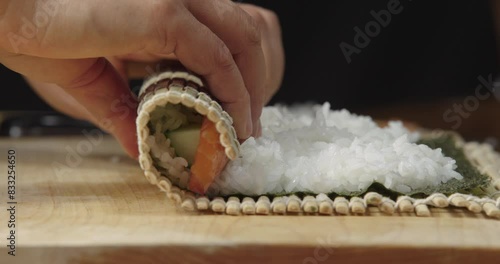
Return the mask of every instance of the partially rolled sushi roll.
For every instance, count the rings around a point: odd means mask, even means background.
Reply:
[[[139,100],[137,126],[139,149],[139,162],[149,181],[154,184],[158,184],[161,179],[168,179],[169,183],[162,186],[173,184],[184,190],[188,190],[198,194],[204,194],[210,185],[224,168],[228,161],[235,159],[238,155],[240,146],[234,129],[232,125],[232,118],[222,108],[218,102],[213,99],[205,92],[206,88],[203,82],[199,77],[184,69],[173,71],[165,71],[145,81],[139,92]]]
[[[378,128],[388,126],[387,122],[373,123],[365,117],[355,117],[344,111],[336,112],[332,119],[325,119],[331,113],[328,105],[324,105],[307,114],[274,108],[267,109],[268,118],[263,118],[264,138],[248,140],[240,147],[231,118],[214,98],[210,98],[203,80],[185,69],[165,71],[146,80],[140,90],[137,123],[137,131],[139,150],[139,162],[146,178],[166,193],[168,198],[180,204],[185,210],[204,210],[232,215],[247,214],[321,214],[326,215],[365,214],[368,206],[375,206],[387,214],[414,211],[417,216],[430,216],[431,212],[428,207],[463,207],[474,212],[482,212],[491,217],[500,217],[500,154],[482,144],[466,142],[457,134],[449,132],[430,131],[406,124],[409,130],[419,129],[422,134],[418,144],[408,140],[403,130],[396,127],[383,133]],[[316,156],[329,143],[341,155]],[[291,177],[301,180],[307,179],[312,187],[294,189],[297,185],[286,185],[300,181],[287,181]],[[310,145],[312,150],[296,156],[296,149]],[[319,174],[318,181],[311,181],[311,176],[320,168],[327,173]],[[409,188],[396,188],[395,180],[401,180]],[[412,161],[419,166],[417,170],[409,165]],[[298,137],[303,141],[300,145],[294,143]],[[308,162],[307,159],[321,161],[321,163]],[[266,173],[261,171],[265,166],[270,170]],[[365,145],[357,137],[366,139]],[[330,139],[317,141],[316,137]],[[281,146],[277,139],[285,141]],[[453,165],[459,163],[456,172]],[[381,154],[390,154],[380,159]],[[277,162],[270,165],[269,159]],[[302,167],[296,170],[295,163]],[[287,152],[282,157],[281,151]]]

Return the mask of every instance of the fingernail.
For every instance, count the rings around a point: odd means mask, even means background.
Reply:
[[[246,128],[245,135],[247,138],[252,134],[253,130],[253,126],[251,116],[251,114],[249,114],[247,118]]]
[[[252,136],[254,136],[256,138],[260,136],[261,127],[260,124],[260,120],[256,120],[258,121],[255,123],[253,127],[253,131]]]
[[[257,130],[256,137],[258,137],[262,136],[262,127],[260,119],[257,124],[257,128],[258,126]]]
[[[257,136],[258,128],[258,123],[254,123],[256,124],[253,124],[252,130],[252,134],[251,135],[255,137]]]
[[[252,119],[248,119],[247,123],[246,132],[245,130],[245,135],[247,138],[251,136],[252,135],[253,127],[252,123]]]

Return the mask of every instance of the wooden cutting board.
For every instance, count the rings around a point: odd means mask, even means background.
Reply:
[[[454,210],[432,209],[432,217],[424,218],[407,215],[381,215],[378,210],[370,211],[364,216],[232,216],[186,213],[167,200],[164,194],[146,181],[136,161],[126,157],[113,139],[108,137],[94,142],[83,136],[68,138],[44,138],[0,139],[0,193],[1,197],[0,232],[3,243],[0,252],[0,263],[181,263],[352,263],[476,263],[480,261],[494,263],[500,258],[500,221],[459,209]],[[7,227],[10,216],[7,189],[7,154],[9,149],[16,150],[16,165],[15,256],[8,255],[7,239],[12,229]]]

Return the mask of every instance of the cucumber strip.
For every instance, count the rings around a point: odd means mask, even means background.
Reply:
[[[165,133],[166,137],[170,139],[171,145],[174,149],[177,156],[185,158],[190,166],[193,164],[200,138],[200,134],[201,124],[191,124],[177,129],[172,131],[168,131]]]

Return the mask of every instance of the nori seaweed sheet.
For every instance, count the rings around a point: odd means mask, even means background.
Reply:
[[[448,157],[455,159],[457,166],[456,171],[464,177],[462,180],[453,179],[434,187],[413,190],[411,193],[403,194],[386,188],[383,184],[376,182],[372,183],[366,190],[362,191],[347,193],[331,193],[327,195],[333,199],[338,196],[350,197],[357,196],[361,196],[369,192],[376,192],[395,200],[398,196],[407,195],[416,198],[423,198],[433,193],[442,193],[448,195],[455,193],[460,193],[477,195],[481,196],[487,194],[483,189],[487,187],[491,181],[490,177],[481,173],[469,160],[461,147],[456,146],[456,141],[454,137],[451,133],[444,133],[439,136],[431,138],[425,138],[418,141],[417,144],[424,144],[433,149],[441,148],[443,154]],[[303,192],[296,193],[264,194],[271,198],[282,196],[290,195],[294,194],[301,198],[310,195],[315,196],[315,193]],[[228,198],[234,196],[241,198],[250,196],[244,195],[229,195],[222,198]],[[254,199],[256,199],[260,196],[255,196]]]
[[[436,187],[425,190],[417,190],[411,194],[418,194],[419,191],[425,194],[430,194],[436,192],[440,192],[446,194],[450,194],[458,192],[463,193],[468,193],[480,195],[482,191],[481,190],[489,185],[491,181],[490,177],[480,172],[475,165],[472,164],[465,154],[463,148],[457,147],[452,135],[448,134],[445,134],[440,137],[431,139],[421,139],[418,143],[426,145],[434,149],[441,148],[444,155],[455,159],[457,166],[456,171],[464,177],[462,180],[452,179]]]

